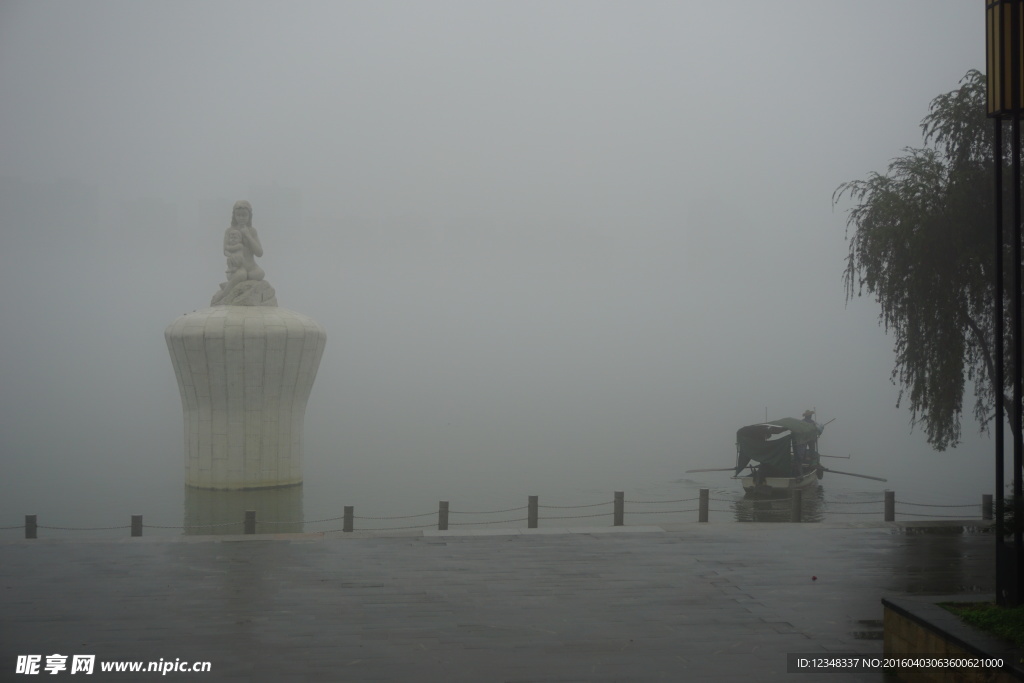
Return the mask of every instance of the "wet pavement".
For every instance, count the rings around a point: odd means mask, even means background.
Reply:
[[[787,653],[882,653],[882,597],[994,592],[994,542],[990,534],[949,532],[951,522],[932,528],[885,524],[683,524],[641,527],[436,532],[383,535],[354,534],[148,538],[109,540],[10,540],[0,542],[0,680],[31,680],[35,677],[14,674],[18,655],[96,655],[96,671],[86,680],[297,681],[721,681],[886,680],[881,673],[787,674]],[[101,673],[100,662],[118,660],[155,661],[210,661],[210,673]],[[80,677],[63,670],[58,677]]]

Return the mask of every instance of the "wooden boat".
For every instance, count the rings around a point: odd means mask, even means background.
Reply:
[[[735,467],[691,469],[686,473],[733,471],[733,478],[740,479],[748,496],[755,497],[789,496],[793,491],[816,487],[826,473],[844,475],[885,482],[885,478],[839,471],[825,467],[821,463],[822,457],[838,457],[819,454],[818,440],[828,422],[820,424],[807,419],[782,418],[742,427],[737,433],[737,457]],[[741,476],[741,472],[749,468],[749,473]]]
[[[816,487],[826,471],[821,465],[818,450],[818,439],[825,427],[814,422],[795,418],[783,418],[743,427],[737,431],[737,457],[734,478],[739,478],[748,496],[788,496],[795,490]],[[739,476],[744,469],[750,469],[748,474]]]

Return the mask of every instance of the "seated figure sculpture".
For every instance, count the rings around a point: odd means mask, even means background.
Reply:
[[[232,221],[224,236],[224,254],[227,259],[227,282],[221,283],[220,289],[212,298],[210,306],[225,305],[277,306],[275,290],[264,280],[265,272],[255,263],[255,257],[263,256],[263,251],[257,232],[252,226],[252,208],[249,202],[243,200],[235,203],[232,213]]]

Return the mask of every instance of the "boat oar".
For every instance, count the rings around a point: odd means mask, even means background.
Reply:
[[[851,455],[845,456],[834,456],[822,454],[819,454],[820,457],[823,457],[839,459],[851,459]]]
[[[686,470],[685,473],[713,472],[728,471],[733,471],[737,468],[733,467],[727,468],[714,468],[696,469]]]
[[[879,481],[884,482],[888,481],[886,479],[872,476],[838,471],[823,467],[821,467],[822,471],[834,474],[838,474],[857,477]]]

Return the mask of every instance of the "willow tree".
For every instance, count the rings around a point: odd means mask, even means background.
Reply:
[[[994,190],[993,124],[986,116],[986,76],[973,69],[964,76],[958,89],[935,98],[921,124],[924,147],[903,149],[903,154],[889,164],[887,172],[840,185],[832,196],[834,205],[845,196],[854,203],[847,220],[848,257],[844,276],[847,300],[867,292],[880,304],[879,324],[894,336],[896,359],[891,379],[900,388],[897,405],[908,399],[912,425],[921,425],[934,449],[943,450],[960,442],[965,386],[972,386],[975,400],[974,413],[983,431],[994,416],[994,378],[993,339]]]

